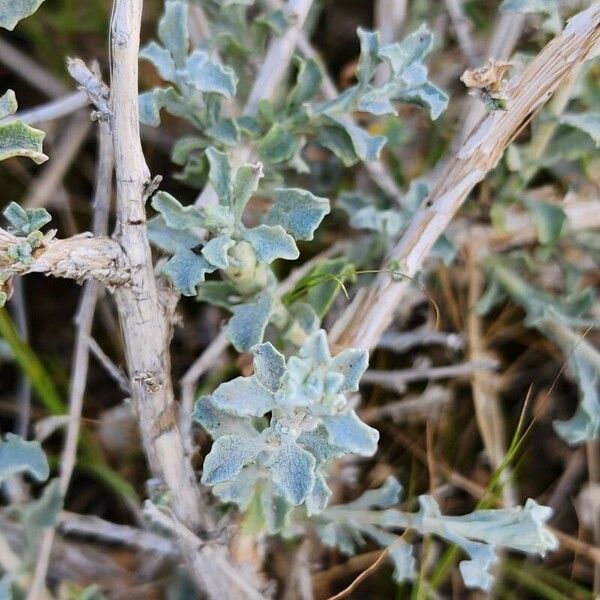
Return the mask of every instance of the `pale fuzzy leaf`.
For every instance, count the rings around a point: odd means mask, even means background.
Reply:
[[[558,10],[558,5],[557,0],[503,0],[500,6],[500,11],[507,13],[544,13],[550,15]]]
[[[57,525],[61,511],[63,507],[63,497],[60,490],[59,479],[52,479],[45,487],[41,495],[37,500],[27,503],[20,509],[21,517],[29,547],[34,549],[39,542],[43,530]]]
[[[25,237],[33,232],[38,230],[51,221],[52,217],[44,208],[28,209],[24,209],[15,202],[11,202],[3,212],[3,214],[10,224],[7,229],[12,234]]]
[[[379,52],[380,57],[387,60],[395,77],[399,78],[412,85],[418,85],[426,82],[426,69],[422,62],[431,49],[433,42],[433,36],[424,23],[419,29],[408,36],[400,42],[383,47]]]
[[[235,285],[228,281],[206,281],[197,287],[196,300],[200,302],[206,302],[213,305],[229,309],[240,300]]]
[[[260,182],[264,175],[261,162],[255,165],[247,164],[239,168],[235,176],[233,184],[233,199],[234,211],[239,221],[248,202],[257,190]]]
[[[326,332],[322,328],[309,336],[302,345],[300,350],[298,356],[302,358],[307,358],[311,359],[314,365],[323,366],[327,365],[331,359]]]
[[[197,234],[192,232],[168,227],[161,216],[157,216],[148,222],[148,233],[151,243],[158,248],[169,254],[174,254],[180,250],[190,250],[203,241]]]
[[[358,454],[362,456],[372,456],[376,451],[379,438],[379,432],[375,429],[367,425],[360,420],[354,411],[350,411],[344,414],[332,416],[324,416],[323,421],[324,425],[328,432],[330,442],[334,445],[346,449],[350,452]]]
[[[228,502],[237,504],[241,510],[246,510],[251,502],[260,479],[264,478],[266,472],[263,468],[259,468],[251,464],[245,467],[237,476],[233,481],[219,483],[213,486],[212,491],[222,502]]]
[[[179,67],[183,65],[189,49],[188,18],[188,6],[186,2],[182,2],[178,0],[170,0],[165,3],[165,7],[163,15],[159,21],[158,32],[159,39],[164,47],[168,49],[175,62]]]
[[[230,381],[222,384],[214,391],[211,397],[212,401],[216,407],[238,416],[252,416],[259,417],[270,411],[275,406],[274,395],[267,388],[261,385],[256,377],[238,377]]]
[[[206,429],[213,439],[215,439],[222,435],[239,435],[247,437],[257,435],[257,431],[252,424],[251,420],[245,416],[241,417],[234,415],[227,411],[218,409],[212,401],[210,396],[203,396],[195,403],[192,418]]]
[[[294,188],[287,188],[275,190],[275,201],[264,222],[268,225],[281,225],[295,240],[313,240],[314,232],[325,216],[330,213],[329,201],[325,198],[318,197],[305,190]]]
[[[415,88],[404,91],[398,94],[397,98],[407,102],[413,102],[428,109],[432,120],[436,120],[443,112],[446,108],[448,103],[448,95],[436,86],[428,82],[426,82]]]
[[[312,431],[303,432],[299,437],[297,441],[306,449],[310,451],[315,457],[318,464],[320,464],[336,458],[339,458],[347,454],[347,450],[331,444],[327,431],[324,427],[320,426]]]
[[[397,112],[391,103],[388,92],[385,88],[380,88],[378,89],[372,89],[361,96],[357,104],[357,109],[363,112],[367,112],[374,115],[379,116],[390,114],[397,116]]]
[[[6,124],[0,124],[0,161],[17,156],[22,156],[30,158],[38,165],[49,159],[43,152],[42,144],[45,136],[44,132],[40,131],[18,121],[14,121]]]
[[[577,380],[580,392],[580,398],[578,407],[573,417],[567,421],[554,421],[554,427],[557,433],[570,445],[578,445],[584,442],[597,439],[600,435],[600,376],[591,364],[575,349],[569,361],[570,369]]]
[[[7,90],[4,95],[0,96],[0,120],[10,115],[15,113],[18,107],[15,94],[13,90]]]
[[[360,56],[356,72],[356,76],[360,85],[364,86],[369,83],[373,76],[376,68],[380,61],[378,54],[380,47],[380,37],[378,32],[371,32],[358,27],[357,33],[360,41]]]
[[[0,27],[12,31],[19,21],[33,14],[40,6],[44,0],[0,0]]]
[[[353,392],[358,390],[360,379],[368,367],[369,357],[367,350],[355,349],[347,349],[335,356],[331,361],[329,369],[332,371],[341,373],[344,377],[344,382],[342,386],[339,390],[341,392]]]
[[[321,145],[331,151],[335,156],[341,160],[345,167],[349,167],[357,163],[359,159],[357,155],[350,137],[343,127],[332,125],[324,125],[319,128],[319,132],[317,140]]]
[[[230,207],[232,200],[232,187],[231,168],[228,156],[212,147],[206,149],[206,155],[210,165],[209,172],[209,178],[221,203]]]
[[[349,136],[356,155],[362,160],[366,162],[372,162],[378,160],[381,151],[387,140],[384,136],[371,136],[367,131],[356,125],[346,117],[338,117],[327,114],[327,118],[335,125],[339,126]]]
[[[225,435],[216,439],[204,461],[201,482],[206,485],[213,485],[224,482],[234,480],[243,468],[254,460],[258,454],[262,451],[264,444],[261,437],[248,438],[236,435]]]
[[[567,221],[567,217],[564,211],[559,207],[545,202],[535,201],[526,201],[526,205],[533,219],[536,228],[538,240],[541,244],[552,244],[558,241],[561,236]]]
[[[266,465],[271,473],[274,483],[278,486],[289,503],[293,505],[298,505],[304,502],[314,485],[315,479],[314,475],[315,459],[313,455],[299,447],[294,441],[283,439],[279,450],[274,454]]]
[[[280,225],[271,226],[267,225],[261,225],[244,231],[242,237],[252,245],[259,261],[269,264],[277,259],[296,260],[299,256],[299,251],[293,237],[287,233],[284,228]]]
[[[168,193],[163,191],[158,191],[153,197],[151,203],[152,207],[160,213],[166,225],[174,229],[184,230],[196,227],[201,228],[203,224],[202,216],[198,209],[194,206],[183,206],[178,200]]]
[[[223,144],[229,146],[233,146],[240,142],[240,129],[236,121],[230,118],[222,119],[210,127],[205,130],[206,135]]]
[[[380,488],[369,490],[365,492],[355,500],[345,504],[344,507],[358,510],[365,509],[383,509],[388,508],[399,503],[402,493],[402,487],[395,477],[389,476]]]
[[[256,147],[259,157],[267,163],[275,164],[289,160],[294,156],[300,144],[300,137],[293,135],[279,124],[275,123],[267,133],[258,143]]]
[[[321,513],[326,508],[332,493],[331,489],[328,486],[322,474],[317,472],[315,477],[314,485],[306,499],[307,514],[310,516]]]
[[[240,352],[248,352],[252,346],[262,342],[265,330],[267,326],[273,310],[273,302],[270,294],[264,292],[250,302],[237,305],[231,308],[233,315],[229,321],[226,329],[228,337],[235,348]]]
[[[1,482],[12,475],[20,473],[27,473],[38,481],[43,481],[47,479],[49,475],[49,466],[45,455],[38,441],[26,441],[14,434],[8,433],[2,440],[0,437],[0,482]]]
[[[254,373],[257,379],[261,384],[272,392],[276,392],[280,385],[281,379],[285,371],[286,366],[285,357],[275,349],[275,348],[269,341],[258,345],[252,348],[252,352],[254,356],[253,367],[254,365]]]
[[[202,249],[202,254],[209,263],[220,269],[226,269],[229,263],[228,256],[228,250],[234,246],[236,242],[226,235],[222,235],[214,238],[207,242]]]
[[[414,580],[416,576],[417,566],[413,546],[400,538],[398,538],[393,544],[388,547],[388,554],[394,565],[393,577],[396,582],[400,583]]]
[[[578,114],[571,113],[563,114],[560,119],[560,122],[575,128],[589,135],[593,140],[597,146],[600,146],[600,113],[590,112]]]
[[[177,290],[186,296],[192,296],[196,295],[196,286],[203,282],[206,274],[214,272],[217,267],[211,264],[205,259],[190,250],[180,249],[169,260],[162,271],[170,278]]]
[[[160,114],[160,110],[164,108],[172,115],[184,118],[188,120],[193,124],[199,126],[201,124],[195,116],[194,108],[188,104],[182,96],[172,87],[158,88],[142,93],[138,97],[139,118],[141,123],[154,127],[158,127],[161,123]]]
[[[174,82],[176,77],[176,67],[170,52],[155,42],[151,42],[141,50],[139,55],[140,59],[147,60],[154,65],[162,79],[167,81]]]
[[[231,68],[223,66],[211,60],[209,54],[197,48],[186,60],[185,68],[182,72],[189,84],[192,85],[199,91],[207,93],[217,93],[229,99],[235,96],[237,84],[237,78],[234,72]]]
[[[289,95],[288,102],[290,107],[297,108],[314,97],[319,90],[322,79],[322,73],[316,61],[312,59],[298,59],[298,72],[295,85]]]

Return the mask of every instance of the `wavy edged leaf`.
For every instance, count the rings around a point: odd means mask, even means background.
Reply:
[[[44,0],[0,0],[0,27],[12,31],[18,22],[36,12]]]
[[[324,416],[323,421],[324,425],[328,432],[330,441],[333,445],[344,448],[348,451],[364,456],[369,457],[374,455],[377,449],[377,444],[379,440],[379,432],[361,421],[353,410],[346,413],[333,416]]]
[[[314,236],[314,232],[326,215],[330,213],[330,208],[328,199],[316,196],[305,190],[294,188],[280,188],[275,191],[275,202],[265,219],[265,223],[272,226],[281,225],[294,239],[310,241]]]
[[[248,438],[237,435],[225,435],[216,439],[204,461],[201,482],[206,485],[213,485],[235,479],[242,469],[254,460],[263,448],[263,442],[261,437]]]
[[[251,347],[262,342],[266,328],[269,322],[273,308],[273,301],[269,293],[263,293],[248,302],[231,307],[233,315],[230,319],[226,327],[227,334],[233,346],[240,352],[245,352],[249,351]]]
[[[228,99],[235,97],[238,79],[233,70],[229,67],[223,66],[212,60],[207,52],[197,49],[185,60],[185,69],[182,70],[182,74],[186,77],[187,82],[201,92],[210,93],[216,93]]]
[[[299,251],[293,237],[287,233],[284,228],[280,225],[271,226],[267,225],[260,225],[243,232],[242,237],[252,245],[256,254],[258,260],[267,264],[271,264],[274,260],[279,259],[294,260],[299,257]]]
[[[214,391],[211,397],[214,406],[235,415],[242,416],[252,416],[259,417],[272,410],[275,404],[274,396],[269,389],[261,385],[256,377],[238,377],[230,381],[222,384]]]
[[[165,5],[164,12],[159,22],[158,29],[158,37],[162,44],[169,52],[177,66],[182,66],[189,49],[188,16],[188,6],[186,2],[182,2],[178,0],[169,0]]]
[[[252,424],[251,420],[244,416],[243,417],[234,415],[227,411],[221,410],[215,405],[210,396],[203,396],[196,401],[192,414],[192,418],[198,423],[214,438],[224,435],[239,435],[248,437],[257,435],[257,431]]]
[[[27,473],[33,477],[36,481],[45,481],[49,475],[49,467],[48,462],[39,442],[33,441],[26,441],[14,434],[7,433],[3,439],[0,438],[0,482],[1,482],[12,475],[20,473]]]
[[[274,454],[266,465],[271,473],[273,480],[290,504],[298,505],[304,502],[315,483],[314,469],[316,464],[314,456],[301,448],[292,440],[283,439],[279,450]]]
[[[179,230],[184,230],[196,227],[200,228],[204,226],[203,216],[195,206],[184,206],[175,198],[170,194],[163,191],[159,191],[152,197],[151,204],[154,209],[160,213],[166,225],[171,228]]]
[[[44,208],[24,209],[15,202],[11,202],[2,213],[10,224],[6,229],[11,233],[18,236],[27,236],[50,222],[52,217]]]
[[[253,362],[255,378],[266,388],[275,393],[280,386],[281,378],[285,372],[286,366],[285,357],[279,352],[275,348],[269,341],[258,345],[252,348],[254,358]]]

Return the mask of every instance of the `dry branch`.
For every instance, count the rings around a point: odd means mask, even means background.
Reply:
[[[595,5],[572,18],[563,33],[550,41],[519,76],[507,86],[508,110],[488,114],[471,133],[465,143],[441,172],[436,184],[409,225],[404,235],[391,252],[384,266],[388,271],[378,275],[370,287],[359,290],[354,300],[334,326],[331,336],[332,340],[342,345],[373,348],[392,320],[394,313],[411,281],[401,278],[396,280],[389,273],[390,262],[395,265],[399,273],[412,277],[420,270],[434,243],[444,231],[471,191],[499,161],[504,151],[540,107],[549,99],[560,84],[577,66],[592,56],[600,38],[600,6]]]

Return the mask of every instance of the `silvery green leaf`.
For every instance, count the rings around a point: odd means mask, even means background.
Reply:
[[[3,214],[10,224],[6,229],[15,235],[25,237],[33,232],[38,230],[45,225],[50,222],[52,218],[48,212],[44,208],[24,209],[15,202],[11,202],[3,212]]]
[[[267,531],[272,534],[283,531],[287,524],[291,506],[283,496],[277,493],[273,484],[268,484],[263,491],[261,495],[261,505],[262,511],[267,527]]]
[[[276,35],[280,36],[284,34],[292,22],[290,15],[282,9],[276,9],[274,10],[270,10],[257,18],[255,22],[258,23],[263,24],[270,28]]]
[[[411,85],[419,85],[426,82],[427,75],[427,71],[422,62],[431,49],[433,44],[433,36],[424,23],[419,29],[408,36],[400,42],[389,45],[380,49],[379,53],[379,57],[385,59],[389,64],[394,76],[401,79]]]
[[[360,159],[366,162],[372,162],[378,160],[381,151],[387,140],[384,136],[373,136],[346,117],[327,115],[330,122],[342,128],[349,137],[356,154]]]
[[[197,48],[185,61],[185,69],[182,69],[182,73],[186,78],[187,82],[199,91],[207,93],[217,93],[229,99],[235,96],[237,84],[237,78],[234,72],[231,68],[221,65],[211,60],[209,54]]]
[[[417,87],[400,92],[396,97],[404,101],[415,103],[428,109],[431,119],[436,120],[443,112],[446,108],[448,103],[448,95],[439,88],[429,82],[425,82]]]
[[[416,576],[416,568],[417,566],[413,546],[400,538],[398,538],[392,545],[388,546],[388,554],[394,565],[393,577],[396,582],[400,583],[414,580]]]
[[[203,224],[205,228],[214,233],[229,232],[233,229],[235,222],[235,216],[230,208],[231,207],[219,204],[205,206],[201,209],[203,217]]]
[[[560,122],[575,128],[589,135],[595,143],[597,147],[600,145],[600,113],[592,112],[588,112],[579,114],[571,113],[563,114],[560,118]]]
[[[14,600],[14,591],[13,584],[14,576],[10,573],[6,573],[0,577],[0,600]]]
[[[566,215],[560,207],[545,202],[537,201],[525,201],[526,205],[532,217],[537,233],[538,241],[542,244],[553,244],[560,238],[564,229],[567,219]]]
[[[289,321],[288,327],[285,334],[286,338],[296,345],[300,345],[302,340],[308,335],[312,333],[318,329],[320,324],[320,318],[311,305],[305,302],[296,301],[292,305],[288,307]]]
[[[255,377],[261,384],[272,392],[276,392],[280,385],[281,379],[286,369],[285,357],[275,349],[275,348],[269,341],[258,345],[252,348],[252,352],[254,356],[253,364]]]
[[[227,206],[231,206],[232,196],[232,189],[231,168],[228,156],[212,147],[206,149],[206,155],[210,165],[209,174],[209,178],[221,203]]]
[[[158,37],[164,47],[167,48],[179,68],[183,65],[189,49],[188,18],[188,8],[187,3],[177,0],[170,0],[165,3],[164,12],[159,22],[158,31]]]
[[[183,206],[178,200],[168,193],[163,191],[158,191],[152,198],[151,203],[152,207],[160,213],[166,225],[171,228],[182,230],[190,229],[195,227],[200,228],[204,226],[202,215],[198,209],[194,206]]]
[[[7,90],[0,98],[0,119],[3,119],[8,116],[14,114],[17,110],[18,106],[15,94],[13,90]]]
[[[4,439],[0,438],[0,482],[13,475],[19,473],[27,473],[33,477],[36,481],[43,481],[47,479],[49,475],[49,468],[47,460],[39,442],[33,441],[26,441],[19,437],[10,433],[6,433]]]
[[[267,225],[261,225],[246,230],[242,233],[242,237],[252,245],[255,251],[258,260],[267,264],[271,263],[277,259],[296,260],[299,256],[299,251],[293,237],[287,233],[284,228],[280,225],[271,226]]]
[[[151,243],[166,253],[173,254],[182,249],[186,250],[190,250],[203,241],[198,235],[192,232],[168,227],[160,215],[148,221],[148,233]]]
[[[247,465],[237,476],[234,480],[220,483],[218,483],[212,487],[212,493],[216,496],[223,502],[228,502],[237,504],[241,510],[246,510],[250,504],[255,493],[256,488],[261,478],[264,478],[265,470],[253,465]]]
[[[262,342],[265,330],[267,326],[273,310],[273,302],[269,293],[263,293],[251,301],[234,306],[231,308],[233,315],[228,322],[226,330],[228,337],[235,348],[240,352],[247,352],[253,346]]]
[[[350,452],[358,454],[362,456],[372,456],[376,451],[379,438],[379,432],[375,429],[367,425],[360,420],[354,411],[346,412],[348,413],[332,416],[326,416],[322,417],[323,423],[328,432],[330,442],[334,445],[346,449]]]
[[[205,244],[201,251],[205,259],[211,264],[221,269],[226,269],[229,263],[228,256],[228,250],[235,245],[236,242],[227,235],[221,235],[210,240]]]
[[[193,154],[204,150],[206,146],[206,142],[201,138],[193,136],[185,136],[178,139],[175,143],[171,152],[171,159],[176,165],[184,166],[191,158]]]
[[[242,115],[237,121],[239,127],[243,134],[251,138],[256,138],[260,136],[262,131],[261,126],[259,120],[255,117],[248,115]]]
[[[280,188],[275,191],[275,201],[265,220],[266,225],[280,225],[297,240],[304,240],[309,241],[313,239],[314,232],[324,217],[330,212],[329,201],[325,198],[318,197],[305,190],[294,188]]]
[[[242,417],[234,415],[227,411],[221,410],[215,405],[210,396],[203,396],[196,401],[192,415],[192,418],[201,425],[214,439],[223,435],[236,435],[250,437],[257,435],[257,431],[253,426],[251,420],[244,416]]]
[[[580,392],[580,398],[578,407],[573,417],[567,421],[554,421],[554,427],[557,433],[570,445],[578,445],[586,441],[597,439],[600,435],[600,394],[599,390],[600,376],[591,364],[575,348],[568,363],[571,371],[577,380]]]
[[[197,287],[197,291],[196,300],[202,302],[206,302],[212,305],[218,306],[229,309],[235,304],[239,302],[239,298],[237,288],[230,281],[205,281]]]
[[[388,92],[385,88],[376,88],[368,91],[361,96],[357,103],[357,110],[379,116],[390,114],[397,116],[397,112],[391,103]]]
[[[297,61],[298,65],[298,73],[296,79],[296,83],[289,96],[288,101],[290,108],[296,109],[313,98],[319,90],[322,80],[322,75],[320,67],[314,59],[300,59]]]
[[[518,13],[537,13],[535,12],[550,14],[558,9],[557,0],[503,0],[500,6],[500,11],[507,13],[515,12]]]
[[[317,532],[322,542],[331,547],[337,547],[345,556],[351,556],[356,554],[357,547],[364,545],[365,540],[357,528],[345,523],[335,523],[331,522],[317,527]]]
[[[174,82],[176,78],[176,67],[170,52],[155,42],[153,40],[141,50],[139,54],[140,59],[147,60],[154,65],[162,79],[167,81]]]
[[[0,0],[0,27],[12,31],[19,21],[31,15],[37,10],[44,0]]]
[[[357,163],[359,159],[353,145],[351,138],[344,128],[336,125],[324,125],[319,128],[317,141],[324,147],[331,151],[335,156],[341,160],[345,167],[350,167]]]
[[[366,86],[374,75],[376,68],[380,61],[378,54],[380,47],[380,37],[378,32],[371,32],[358,27],[357,32],[360,42],[361,51],[356,73],[357,78],[360,86]]]
[[[331,489],[328,486],[322,474],[317,472],[315,475],[314,485],[306,499],[307,514],[310,516],[321,513],[326,508],[332,493]]]
[[[303,344],[299,351],[298,356],[302,358],[309,358],[317,365],[327,365],[331,358],[326,332],[322,328],[309,336]]]
[[[344,381],[338,392],[353,392],[358,390],[360,380],[368,366],[369,356],[366,350],[350,348],[343,351],[336,355],[330,362],[329,371],[337,372],[343,374]]]
[[[368,490],[356,499],[348,503],[344,504],[344,508],[350,508],[358,510],[365,509],[384,509],[399,503],[402,493],[402,487],[395,477],[389,476],[380,488]]]
[[[304,502],[313,486],[315,481],[314,475],[315,459],[313,455],[299,447],[292,439],[283,438],[279,449],[272,456],[266,464],[272,476],[272,480],[280,489],[287,501],[293,505],[298,505]]]
[[[264,445],[262,438],[258,436],[251,438],[234,435],[225,435],[216,439],[204,461],[201,482],[206,485],[213,485],[224,482],[234,480],[243,468],[254,460],[262,450]]]
[[[286,129],[276,122],[263,138],[258,142],[256,147],[259,157],[263,160],[268,163],[274,164],[289,160],[294,156],[300,143],[299,137],[292,134]]]
[[[236,120],[229,118],[222,119],[210,127],[205,130],[206,135],[223,144],[229,146],[233,146],[240,142],[240,130]]]
[[[196,296],[196,287],[199,283],[203,282],[206,274],[214,272],[217,268],[202,257],[189,250],[183,249],[179,249],[169,260],[163,269],[164,274],[168,276],[171,280],[176,289],[186,296]]]
[[[239,221],[248,202],[257,190],[260,182],[264,175],[261,162],[256,164],[245,164],[239,168],[235,176],[233,184],[233,198],[234,210],[237,218]]]
[[[260,384],[256,377],[238,377],[230,381],[222,384],[214,391],[211,397],[214,405],[218,408],[239,416],[252,416],[259,417],[273,409],[275,403],[273,393],[268,389]]]
[[[311,431],[305,431],[297,439],[298,443],[311,452],[315,457],[318,465],[336,458],[339,458],[347,454],[347,450],[331,444],[327,431],[323,426],[320,426]]]
[[[4,160],[10,158],[18,156],[28,157],[38,165],[49,159],[43,152],[42,143],[46,134],[19,121],[13,121],[5,124],[0,124],[0,160]],[[3,111],[10,110],[15,106],[11,100],[12,91],[8,91],[0,100],[3,104]]]
[[[141,93],[138,97],[138,105],[140,122],[146,125],[154,127],[158,127],[161,123],[160,110],[164,108],[172,115],[184,118],[196,125],[200,124],[196,117],[194,108],[188,104],[184,98],[172,87],[165,88],[155,88],[152,90]]]

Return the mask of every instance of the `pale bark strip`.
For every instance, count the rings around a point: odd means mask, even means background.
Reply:
[[[31,263],[14,262],[7,254],[8,249],[24,241],[0,227],[0,271],[10,276],[37,273],[81,281],[85,279],[95,279],[111,287],[126,285],[129,280],[128,264],[118,243],[106,237],[94,237],[89,233],[80,234],[66,239],[55,239],[52,232],[46,235],[42,246],[34,251]]]
[[[5,124],[10,122],[19,121],[29,125],[34,125],[59,119],[73,113],[89,104],[90,102],[86,93],[82,91],[76,91],[36,107],[19,111],[0,120],[0,124]]]
[[[111,125],[113,139],[117,188],[117,237],[131,265],[131,285],[117,290],[115,295],[122,329],[133,400],[138,417],[144,447],[153,473],[164,481],[171,497],[175,515],[191,530],[212,529],[211,515],[203,508],[195,473],[185,454],[181,432],[179,428],[172,386],[168,348],[171,336],[170,310],[161,301],[154,274],[151,252],[147,234],[145,210],[145,190],[150,178],[140,144],[138,105],[138,53],[143,0],[116,0],[111,25],[112,74]],[[237,593],[232,593],[230,582],[222,575],[221,563],[213,562],[217,551],[224,563],[225,548],[207,551],[196,547],[191,549],[186,540],[178,539],[184,556],[197,584],[213,599],[237,598]]]
[[[359,290],[354,300],[334,326],[330,336],[332,340],[342,345],[372,349],[391,322],[394,313],[411,282],[404,277],[392,278],[389,272],[390,264],[396,264],[398,273],[412,278],[421,268],[435,242],[444,231],[470,192],[500,160],[505,149],[537,110],[549,99],[560,84],[577,66],[593,54],[600,40],[600,5],[595,5],[573,18],[562,33],[545,46],[520,75],[508,85],[507,93],[509,104],[507,111],[497,111],[486,116],[473,131],[464,144],[441,172],[437,183],[412,220],[407,230],[390,254],[383,267],[386,272],[380,273],[370,287]]]

